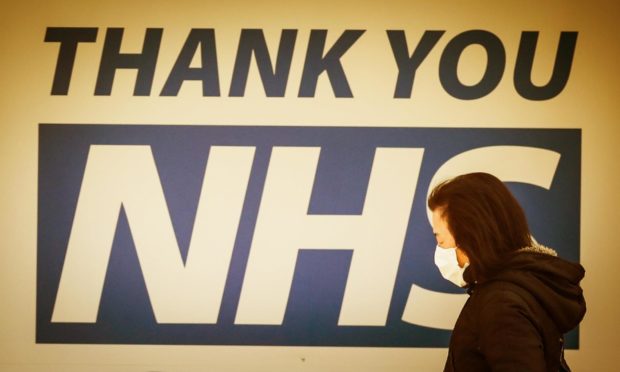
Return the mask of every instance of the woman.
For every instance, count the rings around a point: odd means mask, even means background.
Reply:
[[[560,259],[555,251],[533,242],[523,210],[505,185],[494,176],[484,173],[471,173],[454,178],[435,187],[428,200],[428,205],[433,214],[433,230],[438,244],[435,255],[435,261],[443,276],[457,285],[468,288],[469,298],[462,310],[452,333],[445,371],[569,371],[563,356],[563,334],[575,327],[582,319],[586,310],[585,301],[579,283],[584,275],[583,266]]]

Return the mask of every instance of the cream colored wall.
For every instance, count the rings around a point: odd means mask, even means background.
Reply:
[[[581,326],[581,349],[567,352],[574,371],[612,371],[615,367],[616,335],[620,334],[617,268],[620,257],[616,235],[620,218],[618,162],[620,151],[618,68],[620,36],[617,25],[620,7],[616,1],[471,1],[465,2],[395,1],[371,2],[349,1],[259,2],[229,1],[23,1],[0,4],[0,206],[0,370],[5,371],[348,371],[441,371],[447,349],[434,349],[171,346],[35,345],[35,319],[37,176],[38,122],[81,123],[212,124],[291,125],[582,128],[581,261],[588,271],[583,283],[589,311]],[[438,75],[440,53],[453,36],[470,29],[486,29],[498,35],[506,47],[507,64],[503,80],[490,95],[474,101],[455,100],[442,89]],[[263,28],[270,48],[275,51],[283,27],[300,30],[285,98],[265,98],[255,66],[251,68],[245,98],[226,98],[241,28]],[[164,33],[151,97],[132,97],[135,72],[119,71],[110,97],[98,97],[93,94],[106,27],[124,27],[123,51],[138,52],[147,27],[163,27]],[[579,31],[571,77],[564,91],[552,100],[538,102],[522,99],[513,88],[512,75],[520,34],[527,29],[541,31],[533,81],[547,82],[560,31]],[[335,98],[325,76],[321,77],[315,98],[296,98],[310,29],[329,29],[328,46],[346,29],[368,30],[342,60],[355,99]],[[178,97],[157,97],[190,28],[216,28],[222,97],[202,97],[198,84],[185,83]],[[440,29],[447,30],[417,72],[412,99],[392,99],[397,70],[386,35],[386,29],[405,29],[412,48],[425,30]],[[60,27],[99,27],[98,42],[80,45],[68,96],[50,96],[59,43],[43,43],[46,27]],[[475,82],[482,72],[483,52],[473,47],[464,54],[460,72],[463,81]]]

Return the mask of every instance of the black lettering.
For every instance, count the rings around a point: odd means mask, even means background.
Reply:
[[[282,30],[275,67],[273,68],[262,29],[242,29],[230,88],[229,95],[233,97],[240,97],[244,96],[250,65],[252,53],[254,54],[265,92],[267,97],[283,97],[285,93],[287,83],[297,34],[297,30]]]
[[[198,80],[202,81],[202,96],[219,96],[220,92],[218,68],[216,49],[215,33],[214,29],[192,29],[172,69],[168,78],[161,91],[161,96],[176,96],[185,80]],[[201,67],[195,68],[190,67],[193,58],[199,46],[201,53]]]
[[[490,32],[482,30],[471,30],[462,33],[453,38],[447,45],[443,52],[440,60],[439,73],[441,83],[446,92],[457,99],[468,100],[477,99],[485,96],[494,90],[501,80],[505,67],[506,54],[502,42],[497,36]],[[481,45],[486,50],[487,56],[487,66],[482,78],[477,84],[470,86],[462,84],[458,78],[457,71],[460,56],[465,48],[475,44]]]
[[[410,57],[409,55],[405,32],[401,30],[388,30],[387,32],[390,43],[399,71],[394,94],[394,98],[410,98],[417,69],[427,56],[445,31],[426,31]]]
[[[163,29],[148,28],[145,35],[142,53],[134,54],[130,54],[120,53],[120,47],[124,30],[123,28],[109,28],[107,31],[99,70],[95,90],[95,95],[110,95],[116,70],[120,68],[129,69],[137,69],[138,71],[133,96],[146,96],[150,95]]]
[[[327,34],[327,30],[312,30],[310,36],[298,97],[314,97],[319,76],[325,71],[327,74],[336,97],[353,97],[352,93],[342,66],[340,59],[344,54],[357,40],[366,30],[346,30],[327,53],[323,56]]]
[[[60,42],[60,47],[52,86],[51,95],[67,95],[69,87],[77,51],[77,47],[80,42],[96,42],[98,28],[70,28],[72,27],[60,28],[48,27],[46,31],[44,42]]]
[[[534,85],[531,79],[531,75],[535,51],[538,38],[538,32],[527,31],[522,33],[516,61],[514,76],[514,84],[517,91],[522,97],[531,100],[547,100],[556,96],[563,90],[567,83],[570,74],[578,32],[561,32],[560,38],[553,69],[552,75],[548,83],[543,86],[538,86]]]

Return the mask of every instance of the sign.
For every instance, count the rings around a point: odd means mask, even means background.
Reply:
[[[579,261],[581,131],[569,129],[490,129],[450,128],[105,125],[40,124],[37,275],[37,343],[273,345],[445,347],[465,293],[442,279],[433,263],[434,240],[425,203],[430,187],[443,179],[472,171],[491,172],[507,183],[524,208],[535,238],[570,260]],[[574,348],[579,344],[576,330],[567,337],[567,347]]]

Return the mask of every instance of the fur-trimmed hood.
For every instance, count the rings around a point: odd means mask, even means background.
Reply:
[[[580,264],[567,261],[559,257],[554,250],[538,244],[529,247],[523,248],[509,256],[503,269],[491,279],[513,283],[523,288],[532,294],[538,301],[557,325],[559,331],[563,333],[567,332],[576,326],[585,315],[586,307],[582,289],[579,283],[585,274],[585,270]]]

